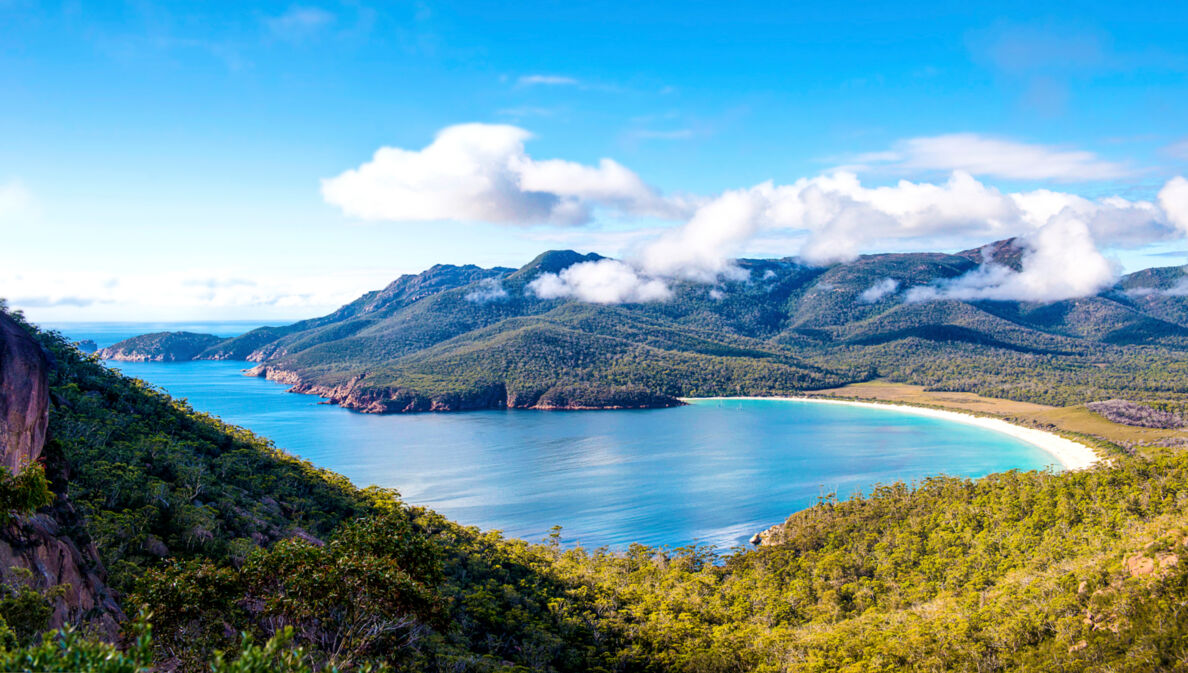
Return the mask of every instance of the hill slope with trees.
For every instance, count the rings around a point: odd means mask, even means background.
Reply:
[[[318,670],[503,671],[610,671],[1075,670],[1130,671],[1175,670],[1188,658],[1188,514],[1188,452],[1149,446],[1082,473],[1010,472],[978,480],[937,477],[916,485],[892,484],[842,503],[828,496],[770,532],[763,548],[726,553],[706,548],[598,550],[566,548],[559,536],[536,544],[464,527],[402,502],[391,491],[355,488],[343,478],[298,460],[242,429],[221,423],[80,353],[62,337],[24,326],[47,353],[50,409],[46,437],[68,478],[47,483],[56,497],[69,497],[80,517],[72,539],[94,543],[102,566],[97,566],[126,617],[121,639],[87,635],[88,614],[77,629],[50,628],[46,607],[62,593],[5,568],[0,608],[0,668],[62,670],[304,671]],[[17,526],[38,515],[44,498],[4,500]]]
[[[954,254],[928,253],[870,255],[829,267],[810,267],[791,259],[736,261],[739,272],[714,284],[676,282],[667,301],[605,304],[536,296],[529,284],[542,275],[603,258],[566,251],[546,252],[520,269],[438,265],[420,274],[403,276],[381,291],[369,293],[329,315],[283,327],[264,327],[231,339],[215,340],[191,356],[200,359],[241,359],[257,363],[252,372],[361,411],[389,412],[491,408],[561,408],[667,406],[686,396],[790,394],[877,378],[1061,406],[1113,398],[1132,399],[1181,412],[1188,362],[1188,296],[1180,291],[1183,269],[1151,269],[1132,274],[1099,295],[1054,302],[920,299],[912,292],[965,275],[987,261],[1017,269],[1023,252],[1007,240],[980,249]],[[108,357],[152,357],[153,344],[195,343],[194,336],[146,335],[106,349]]]

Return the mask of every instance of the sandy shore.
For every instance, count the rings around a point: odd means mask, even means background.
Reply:
[[[690,401],[717,400],[779,400],[882,408],[899,412],[944,419],[976,426],[1008,435],[1033,445],[1050,454],[1067,470],[1087,469],[1102,460],[1091,447],[1048,432],[1013,424],[1001,419],[977,416],[967,413],[906,405],[806,397],[712,397],[708,398],[686,398]]]

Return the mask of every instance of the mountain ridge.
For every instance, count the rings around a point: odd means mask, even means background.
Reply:
[[[730,395],[783,395],[886,376],[899,380],[952,388],[962,369],[998,355],[1010,360],[1049,359],[1009,396],[1036,401],[1058,397],[1083,403],[1105,393],[1125,397],[1124,380],[1150,349],[1177,362],[1188,359],[1188,299],[1176,293],[1183,269],[1149,269],[1124,276],[1116,285],[1092,296],[1051,302],[946,299],[912,300],[912,289],[937,286],[990,263],[1018,269],[1024,252],[1012,238],[957,253],[885,253],[825,267],[811,267],[792,258],[735,260],[740,273],[713,284],[672,282],[670,300],[644,303],[603,304],[535,296],[530,284],[542,275],[607,258],[565,250],[545,252],[520,268],[436,265],[419,274],[407,274],[325,316],[214,341],[192,359],[235,359],[257,363],[248,371],[358,411],[379,413],[497,408],[631,408],[674,405],[682,397]],[[161,335],[142,335],[103,350],[103,356],[150,358],[156,345],[170,342]]]

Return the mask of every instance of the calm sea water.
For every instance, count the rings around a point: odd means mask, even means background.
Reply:
[[[698,542],[727,547],[745,543],[750,536],[833,491],[844,497],[879,483],[916,480],[939,473],[976,477],[1011,469],[1041,469],[1054,462],[1047,454],[1015,438],[968,425],[887,410],[772,400],[701,401],[690,406],[663,410],[562,412],[502,411],[380,416],[361,414],[318,403],[318,398],[287,393],[285,386],[241,375],[245,362],[189,362],[185,363],[111,363],[125,372],[161,387],[195,407],[257,432],[294,454],[347,476],[358,485],[376,484],[397,489],[408,502],[428,506],[460,522],[532,540],[544,538],[552,525],[562,525],[564,540],[591,546],[624,547],[632,542],[676,546]],[[94,339],[102,346],[146,329],[123,331],[57,324],[68,337]],[[233,334],[254,326],[206,323],[186,329]]]

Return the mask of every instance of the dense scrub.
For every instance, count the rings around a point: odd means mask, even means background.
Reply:
[[[140,671],[148,660],[186,670],[238,671],[391,668],[398,670],[482,671],[1085,670],[1174,670],[1188,657],[1188,559],[1182,561],[1188,536],[1188,455],[1175,450],[1114,459],[1112,466],[1077,473],[1011,472],[976,481],[938,477],[916,485],[892,484],[842,503],[830,498],[789,518],[767,547],[722,555],[709,548],[657,549],[637,545],[623,552],[566,548],[559,535],[541,543],[502,539],[401,503],[391,491],[354,489],[346,480],[287,456],[260,438],[201,414],[78,353],[56,335],[38,334],[55,361],[51,434],[71,464],[70,494],[80,505],[129,615],[144,607],[153,629],[129,623],[127,639],[116,649],[73,631],[45,633],[36,623],[38,599],[13,584],[0,610],[28,618],[0,641],[0,664],[21,669]]]
[[[294,535],[327,536],[341,522],[366,511],[348,480],[285,454],[260,437],[197,412],[140,381],[115,374],[91,358],[84,357],[55,334],[39,335],[57,364],[50,376],[54,403],[50,416],[51,435],[68,461],[71,497],[88,521],[88,532],[99,548],[116,590],[126,590],[145,568],[163,558],[209,558],[218,560],[240,558],[252,548]]]

